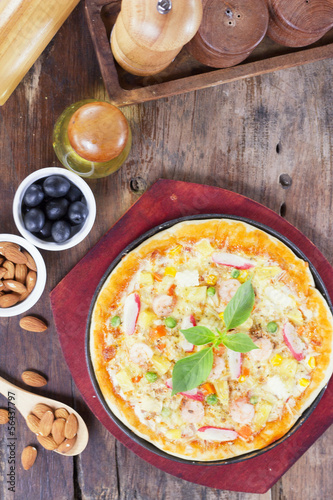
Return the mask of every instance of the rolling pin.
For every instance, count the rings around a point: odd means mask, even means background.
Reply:
[[[78,0],[1,0],[0,5],[0,105],[3,105],[31,67],[79,1]]]
[[[153,75],[165,69],[173,60],[187,42],[194,36],[198,29],[202,18],[202,0],[122,0],[121,9],[111,34],[111,46],[113,54],[120,66],[130,73],[143,76]]]

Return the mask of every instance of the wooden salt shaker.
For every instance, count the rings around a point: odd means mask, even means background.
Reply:
[[[236,65],[245,59],[254,49],[258,45],[265,35],[267,29],[269,17],[267,7],[264,0],[203,0],[203,17],[202,22],[198,31],[194,38],[188,43],[187,47],[190,53],[198,60],[204,64],[209,66],[221,68]]]
[[[194,36],[198,29],[202,18],[202,0],[122,0],[121,11],[117,19],[111,34],[111,46],[113,54],[118,63],[127,71],[132,74],[144,76],[156,74],[166,68],[173,60],[187,42]]]
[[[300,47],[308,45],[317,41],[328,31],[333,27],[333,0],[266,0],[269,9],[270,17],[268,30],[267,34],[271,39],[280,44],[291,47]]]

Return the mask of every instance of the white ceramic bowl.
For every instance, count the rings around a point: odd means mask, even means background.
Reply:
[[[23,301],[9,308],[0,308],[0,317],[12,317],[23,313],[30,309],[39,299],[44,290],[46,281],[46,269],[44,261],[39,251],[30,243],[24,239],[22,237],[10,234],[0,234],[0,242],[10,242],[18,244],[22,248],[26,250],[33,258],[37,267],[37,279],[35,287],[28,297]]]
[[[96,214],[96,205],[94,196],[89,186],[82,178],[66,169],[57,167],[50,167],[35,171],[23,180],[16,192],[13,203],[13,212],[14,220],[18,230],[24,238],[37,247],[47,250],[56,251],[72,248],[82,241],[89,233],[94,223]],[[81,191],[86,200],[89,213],[84,225],[69,239],[62,243],[57,243],[49,241],[45,241],[37,237],[26,229],[24,225],[22,210],[22,202],[26,189],[32,184],[42,178],[57,174],[65,177]]]

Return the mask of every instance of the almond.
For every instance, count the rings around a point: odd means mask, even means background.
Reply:
[[[5,288],[3,283],[1,279],[0,280],[0,290],[3,291],[4,289]]]
[[[76,441],[77,437],[76,435],[75,437],[71,439],[67,439],[60,444],[57,450],[58,452],[62,453],[66,453],[70,451],[73,447]]]
[[[3,267],[0,267],[0,279],[2,279],[5,275],[7,273],[7,269]]]
[[[27,275],[26,280],[26,286],[28,291],[31,292],[34,288],[36,284],[37,279],[37,275],[35,271],[32,271],[30,270]]]
[[[31,413],[27,416],[26,422],[29,429],[36,434],[40,433],[39,432],[39,429],[40,419],[35,415]]]
[[[66,420],[62,418],[57,418],[53,423],[51,433],[53,438],[58,445],[60,445],[65,439],[65,426]]]
[[[9,279],[7,280],[5,280],[4,278],[3,283],[7,291],[11,291],[21,294],[25,293],[27,289],[26,288],[23,284],[17,281]]]
[[[25,384],[26,384],[33,387],[41,387],[47,384],[47,382],[46,378],[38,373],[31,371],[27,370],[29,371],[24,371],[21,376],[21,377]]]
[[[31,255],[26,251],[24,249],[23,252],[22,252],[26,258],[27,259],[26,264],[28,268],[36,272],[37,272],[37,267],[35,262]]]
[[[22,318],[21,319],[19,323],[19,324],[22,329],[32,332],[42,332],[46,330],[48,328],[46,323],[40,319],[36,317],[32,316],[27,316]]]
[[[0,307],[5,308],[11,307],[16,304],[19,300],[20,299],[20,295],[13,293],[9,293],[2,295],[0,298]]]
[[[78,422],[76,417],[74,414],[70,414],[66,421],[65,428],[65,436],[67,439],[71,439],[77,434],[78,426]]]
[[[30,291],[26,290],[24,293],[19,295],[19,302],[21,302],[27,298],[30,294]]]
[[[4,279],[8,279],[10,280],[14,278],[15,270],[14,264],[10,261],[6,260],[2,265],[2,267],[6,269],[6,272],[3,277]]]
[[[0,242],[0,254],[4,255],[5,249],[9,247],[11,247],[17,250],[20,250],[20,246],[18,244],[10,242]]]
[[[58,418],[62,418],[66,420],[68,420],[67,419],[69,415],[68,411],[64,408],[59,408],[55,410],[55,417]]]
[[[5,258],[4,257],[0,255],[0,267],[5,260]]]
[[[45,449],[50,450],[55,450],[58,446],[57,444],[51,436],[46,437],[39,435],[37,435],[37,439],[38,441]]]
[[[37,450],[36,448],[31,446],[26,446],[22,452],[21,457],[21,462],[24,469],[25,470],[29,470],[33,465],[34,464],[37,457]]]
[[[45,412],[48,411],[52,411],[52,408],[42,403],[39,403],[33,408],[32,413],[40,419],[41,419]]]
[[[28,269],[26,265],[24,264],[17,264],[15,267],[15,277],[16,281],[21,282],[19,283],[25,284],[28,271]]]
[[[4,252],[6,259],[16,264],[26,264],[27,261],[27,257],[19,250],[9,245],[5,247]]]
[[[4,424],[8,423],[9,419],[9,414],[8,410],[4,409],[0,409],[0,424]]]
[[[54,416],[53,411],[46,411],[40,421],[39,426],[39,432],[42,436],[46,437],[50,435],[52,428],[52,427],[54,420]]]

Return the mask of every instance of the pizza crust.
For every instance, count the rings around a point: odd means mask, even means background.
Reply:
[[[137,435],[151,443],[168,454],[188,460],[206,461],[221,460],[241,455],[267,446],[285,435],[302,414],[312,403],[327,383],[333,371],[332,342],[333,321],[331,312],[325,300],[318,290],[314,288],[314,281],[307,263],[297,257],[284,243],[263,231],[243,222],[226,219],[203,220],[181,222],[161,232],[145,241],[123,258],[106,280],[96,300],[91,318],[90,339],[90,355],[96,378],[106,403],[117,418]],[[111,313],[124,299],[124,295],[133,292],[133,278],[140,269],[140,265],[149,256],[156,254],[161,259],[170,249],[181,243],[183,249],[190,248],[203,238],[207,239],[215,249],[243,255],[256,259],[269,259],[288,273],[286,284],[292,288],[298,296],[303,298],[314,316],[312,337],[307,339],[320,359],[320,363],[311,374],[311,383],[301,395],[295,399],[294,405],[289,411],[285,408],[279,419],[267,423],[264,428],[249,441],[239,437],[233,442],[216,442],[194,439],[190,442],[181,439],[175,440],[170,439],[144,424],[125,396],[115,385],[107,367],[103,352],[105,341],[109,334],[107,323]]]

